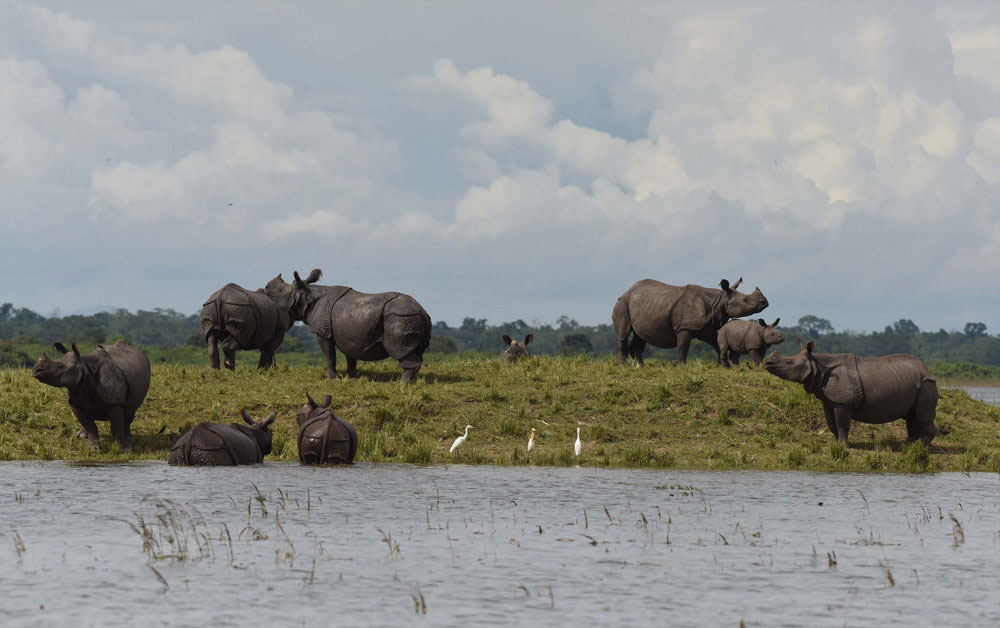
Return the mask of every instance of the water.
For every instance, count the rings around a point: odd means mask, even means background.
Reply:
[[[369,465],[340,469],[317,469],[282,463],[230,469],[177,469],[158,463],[88,467],[63,463],[3,463],[0,467],[0,611],[3,625],[203,626],[348,624],[362,626],[579,625],[738,625],[742,617],[748,626],[989,625],[1000,624],[1000,478],[995,474],[822,474],[798,472],[695,472],[567,468]],[[203,518],[202,552],[188,529],[173,538],[188,540],[189,560],[148,559],[139,536],[122,519],[136,523],[135,511],[151,516],[156,506],[143,495],[175,500]],[[234,542],[219,541],[224,522]],[[416,614],[422,594],[427,614]],[[164,535],[160,552],[171,547]]]
[[[969,395],[978,400],[995,405],[1000,405],[1000,388],[994,387],[957,387],[962,390],[966,391]]]

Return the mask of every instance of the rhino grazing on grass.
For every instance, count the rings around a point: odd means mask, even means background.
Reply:
[[[171,447],[168,461],[169,465],[194,466],[232,466],[262,463],[265,456],[272,452],[272,432],[269,426],[276,420],[276,413],[272,412],[261,422],[255,422],[245,409],[240,412],[247,425],[237,424],[224,425],[206,422],[199,423],[179,438],[177,442]]]
[[[431,318],[414,298],[406,294],[393,292],[371,294],[359,292],[349,287],[313,285],[323,273],[316,269],[303,281],[295,271],[293,284],[285,283],[280,274],[265,285],[265,292],[296,321],[304,321],[315,335],[327,361],[326,377],[336,377],[336,350],[340,350],[347,358],[347,376],[358,377],[357,361],[377,361],[390,357],[398,361],[403,370],[402,381],[412,383],[423,363],[423,354],[429,346],[431,337]]]
[[[720,283],[721,290],[696,285],[674,286],[650,279],[641,280],[629,288],[616,302],[612,315],[618,341],[619,363],[624,364],[630,354],[641,366],[646,343],[661,348],[678,348],[678,362],[685,364],[692,339],[698,339],[710,344],[719,355],[718,332],[729,319],[757,314],[768,306],[768,302],[759,288],[749,295],[736,291],[742,281],[741,277],[733,286],[724,278]]]
[[[292,323],[287,310],[281,308],[261,290],[250,291],[236,284],[230,283],[214,293],[202,306],[201,323],[208,347],[211,368],[220,369],[219,344],[225,355],[225,366],[229,369],[235,369],[237,350],[260,350],[258,368],[269,368],[275,365],[274,354]]]
[[[807,391],[822,402],[827,425],[839,442],[847,444],[852,419],[864,423],[880,424],[903,418],[906,423],[908,441],[922,440],[928,446],[937,432],[935,425],[936,406],[939,398],[936,381],[920,358],[910,354],[897,354],[881,357],[859,357],[852,354],[832,354],[814,353],[815,342],[811,340],[803,350],[793,356],[785,356],[776,350],[762,364],[767,371],[785,380],[801,383]]]
[[[296,420],[300,427],[297,438],[300,462],[307,464],[351,464],[354,460],[357,451],[358,437],[355,428],[348,422],[334,413],[329,408],[332,398],[328,394],[319,405],[307,394],[307,402],[296,415]]]
[[[521,358],[531,357],[531,352],[527,347],[534,339],[534,334],[530,333],[525,336],[523,343],[519,343],[506,334],[501,336],[501,340],[508,348],[500,355],[499,360],[503,362],[513,362]]]
[[[95,450],[99,445],[96,420],[110,420],[111,433],[124,450],[132,445],[130,428],[137,410],[143,402],[148,391],[150,382],[150,363],[142,352],[130,346],[123,339],[108,348],[98,345],[95,351],[82,355],[74,342],[69,351],[60,343],[53,343],[53,348],[64,355],[60,360],[51,360],[44,352],[34,366],[32,372],[33,377],[44,384],[68,389],[69,405],[82,427],[77,436],[86,438]]]
[[[783,334],[777,327],[781,318],[777,318],[772,324],[768,325],[764,319],[759,319],[755,322],[742,320],[732,320],[726,323],[719,331],[717,336],[720,356],[720,364],[725,367],[729,367],[731,362],[739,366],[740,355],[749,355],[756,365],[760,365],[769,347],[783,343],[785,339]]]

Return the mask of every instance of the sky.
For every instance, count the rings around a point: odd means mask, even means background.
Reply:
[[[829,318],[837,329],[871,330],[908,317],[925,329],[958,329],[979,320],[1000,334],[1000,3],[420,3],[53,2],[0,6],[0,299],[47,314],[118,307],[196,312],[211,293],[229,281],[257,289],[275,275],[322,268],[325,283],[413,294],[435,319],[457,324],[465,317],[550,322],[565,314],[584,324],[608,323],[616,298],[640,278],[715,286],[722,278],[761,288],[771,304],[764,315],[790,322],[807,313]]]

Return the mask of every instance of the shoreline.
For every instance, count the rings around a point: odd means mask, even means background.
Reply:
[[[151,390],[132,427],[137,447],[124,453],[111,443],[106,422],[99,423],[101,451],[94,451],[73,437],[78,428],[67,403],[65,390],[45,386],[31,378],[29,369],[3,369],[0,378],[0,461],[56,460],[101,463],[166,460],[170,445],[188,428],[199,421],[236,422],[243,407],[256,417],[277,410],[273,452],[264,462],[297,461],[294,416],[308,392],[314,396],[333,395],[333,410],[356,426],[360,439],[356,462],[626,468],[652,468],[697,471],[718,470],[772,470],[910,472],[939,471],[1000,471],[1000,408],[974,400],[962,391],[942,386],[937,423],[940,433],[928,450],[919,444],[906,444],[903,421],[880,425],[854,424],[848,450],[836,444],[826,428],[820,403],[798,387],[755,368],[722,369],[702,362],[685,365],[651,361],[644,368],[622,367],[602,358],[537,357],[511,366],[484,360],[440,361],[422,369],[415,386],[400,385],[395,363],[364,363],[360,379],[323,380],[320,367],[282,367],[265,373],[241,366],[234,373],[193,366],[154,365]],[[453,457],[447,450],[466,424],[473,425],[468,441]],[[524,451],[531,426],[538,430],[536,449],[528,459]],[[583,456],[578,460],[571,451],[577,427],[582,428]]]

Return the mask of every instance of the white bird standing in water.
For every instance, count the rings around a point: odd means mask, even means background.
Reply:
[[[534,448],[535,442],[535,435],[536,429],[531,427],[531,432],[527,446],[527,454],[530,454]]]
[[[575,455],[578,457],[582,454],[582,443],[580,439],[580,429],[578,426],[577,431],[577,437],[574,446]]]
[[[465,431],[463,435],[455,439],[450,449],[449,453],[453,453],[466,441],[468,434],[468,430],[474,426],[466,425]]]

